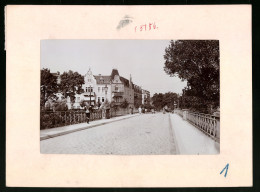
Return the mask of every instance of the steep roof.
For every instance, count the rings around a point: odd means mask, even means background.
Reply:
[[[110,76],[96,75],[94,75],[94,76],[96,80],[97,84],[109,84],[111,80]]]
[[[120,80],[125,86],[129,87],[129,80],[125,78],[120,76]]]
[[[143,93],[142,92],[142,88],[139,86],[135,84],[134,83],[134,88],[135,92]]]
[[[113,69],[111,73],[111,79],[114,79],[114,76],[117,75],[119,76],[119,73],[117,69]]]

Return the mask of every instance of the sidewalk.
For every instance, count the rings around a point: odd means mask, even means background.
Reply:
[[[114,117],[110,119],[103,119],[92,121],[91,120],[89,124],[87,123],[83,123],[71,125],[55,128],[40,130],[40,140],[43,140],[51,138],[56,137],[63,135],[90,128],[103,125],[117,121],[123,120],[126,119],[140,115],[138,114],[128,114],[130,115],[126,115],[118,117]]]
[[[179,115],[175,114],[170,114],[171,121],[172,123],[172,127],[176,140],[180,155],[184,155],[186,154],[190,155],[194,154],[195,155],[199,155],[208,154],[206,155],[215,154],[219,154],[220,152],[219,148],[219,144],[213,140],[213,139],[206,135],[201,131],[188,122],[182,119]]]

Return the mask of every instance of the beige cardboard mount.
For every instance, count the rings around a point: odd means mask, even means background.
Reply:
[[[251,5],[187,6],[31,6],[12,5],[6,7],[6,21],[5,21],[7,65],[6,147],[6,186],[33,187],[185,187],[252,186],[252,90],[251,9]],[[128,156],[116,156],[41,154],[40,149],[39,129],[40,83],[40,41],[44,39],[205,39],[215,39],[220,41],[221,109],[221,142],[219,155]],[[135,27],[149,22],[155,22],[159,29],[150,32],[136,32]],[[132,17],[132,22],[117,30],[118,23],[127,15]],[[226,177],[219,172],[229,163],[229,169]]]

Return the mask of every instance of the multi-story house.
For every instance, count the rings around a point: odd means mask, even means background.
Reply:
[[[95,76],[94,76],[96,80],[97,84],[95,85],[97,86],[95,94],[96,94],[96,102],[98,105],[99,106],[104,102],[107,100],[109,102],[111,102],[111,80],[110,76],[105,76],[100,74]]]
[[[84,92],[80,94],[75,94],[75,101],[73,105],[73,108],[81,108],[80,104],[83,102],[91,105],[95,105],[96,101],[97,83],[97,82],[90,68],[87,73],[84,76],[85,85],[84,83],[82,86],[82,88]]]
[[[114,101],[116,105],[121,105],[124,101],[125,100],[127,101],[129,105],[128,106],[129,108],[133,108],[134,106],[134,90],[132,81],[130,75],[130,80],[128,80],[125,78],[120,76],[118,71],[117,69],[113,69],[111,75],[111,85],[112,101]]]

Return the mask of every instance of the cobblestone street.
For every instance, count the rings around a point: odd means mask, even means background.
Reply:
[[[158,114],[143,114],[138,116],[123,120],[92,128],[45,140],[40,142],[41,149],[41,153],[62,154],[105,154],[128,155],[168,154],[176,154],[176,149],[173,132],[168,114],[156,113]]]

